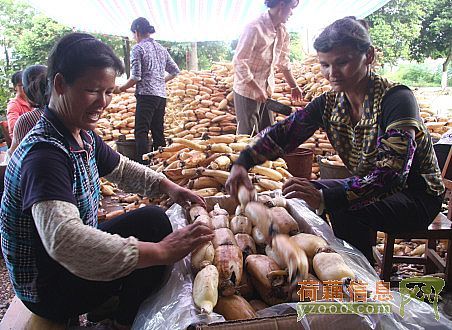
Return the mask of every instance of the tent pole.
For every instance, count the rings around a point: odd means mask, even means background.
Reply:
[[[188,59],[188,70],[198,70],[198,61],[197,46],[197,42],[191,42],[189,47],[188,54],[189,54]]]
[[[123,44],[124,58],[125,72],[128,79],[130,76],[130,41],[128,37],[123,37]]]

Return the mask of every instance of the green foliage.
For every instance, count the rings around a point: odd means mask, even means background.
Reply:
[[[441,71],[447,71],[448,66],[452,61],[452,0],[392,0],[367,18],[370,22],[372,27],[370,33],[374,43],[383,53],[383,60],[387,63],[395,64],[399,59],[414,59],[418,61],[422,61],[429,56],[434,59],[441,58],[446,58]],[[407,76],[406,79],[419,83],[424,80],[427,83],[433,83],[431,79],[427,79],[426,75],[416,71],[418,75],[424,77],[417,81],[414,76]],[[415,75],[415,70],[411,70]]]
[[[210,69],[213,62],[224,61],[232,61],[232,50],[226,42],[218,41],[213,42],[198,42],[198,51],[199,69]]]
[[[68,33],[72,31],[69,27],[64,26],[41,14],[37,14],[33,8],[23,1],[9,0],[0,0],[0,49],[3,54],[0,58],[0,115],[4,113],[8,99],[15,95],[11,89],[10,78],[13,73],[30,65],[37,64],[46,64],[49,51],[51,50],[56,40]],[[97,37],[110,45],[119,56],[124,55],[122,38],[113,36],[99,35],[93,34]]]
[[[421,22],[426,9],[426,4],[436,0],[392,0],[384,6],[366,18],[371,24],[370,32],[374,45],[383,51],[383,57],[385,62],[394,63],[399,59],[408,59],[410,55],[410,51],[409,47],[412,40],[418,35],[421,28]]]
[[[200,70],[209,70],[213,62],[222,61],[232,61],[232,49],[228,43],[220,41],[210,41],[208,42],[197,42],[198,56],[198,65]],[[167,48],[170,54],[181,70],[182,69],[187,69],[186,57],[190,47],[190,42],[179,42],[159,41],[162,45]]]
[[[300,34],[295,32],[290,32],[290,45],[289,47],[290,53],[289,57],[291,61],[302,61],[304,57],[302,41],[301,42]]]
[[[123,59],[123,63],[125,61],[124,56],[125,58],[126,54],[124,54],[124,43],[125,41],[123,37],[109,35],[101,34],[97,34],[93,33],[92,35],[99,39],[110,46],[113,50],[117,56]]]
[[[181,70],[186,69],[187,67],[186,59],[187,53],[190,47],[190,43],[186,42],[175,42],[163,41],[159,41],[160,44],[167,49],[173,59]]]
[[[427,14],[422,23],[422,27],[420,33],[411,43],[411,54],[414,59],[421,60],[426,57],[430,57],[435,59],[440,58],[447,58],[451,56],[452,50],[452,0],[437,0],[430,4]]]
[[[48,54],[57,40],[72,30],[42,15],[37,15],[31,21],[32,25],[30,29],[24,32],[15,45],[15,49],[18,56],[17,64],[18,63],[23,67],[33,64],[46,64]]]
[[[439,87],[441,84],[441,65],[439,65],[435,68],[432,68],[425,63],[405,63],[401,64],[393,71],[389,71],[387,68],[380,73],[392,81],[398,82],[412,87],[419,87],[424,86]],[[452,69],[449,69],[448,75],[452,77]]]

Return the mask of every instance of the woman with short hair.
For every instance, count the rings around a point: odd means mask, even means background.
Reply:
[[[72,33],[65,36],[54,45],[48,60],[48,88],[50,99],[42,117],[14,152],[6,170],[5,187],[0,213],[0,225],[2,240],[2,250],[15,293],[32,312],[44,318],[63,323],[69,319],[94,310],[116,296],[118,304],[106,317],[111,318],[117,326],[130,327],[142,301],[155,291],[164,285],[171,265],[199,246],[213,238],[212,230],[199,222],[174,231],[165,212],[157,206],[143,207],[99,224],[97,216],[100,194],[100,177],[105,177],[125,191],[151,196],[166,194],[176,203],[186,207],[191,203],[205,204],[201,197],[173,183],[163,175],[120,155],[107,146],[94,131],[103,111],[111,101],[116,75],[123,72],[122,63],[108,46],[89,34]]]

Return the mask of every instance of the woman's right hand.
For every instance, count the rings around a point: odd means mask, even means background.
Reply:
[[[214,238],[213,230],[201,222],[196,222],[174,231],[158,243],[161,253],[162,263],[166,265],[172,264],[182,259],[198,247],[210,241]]]
[[[225,187],[228,193],[236,200],[238,195],[238,189],[240,185],[244,185],[250,191],[254,189],[253,185],[248,175],[248,173],[244,166],[235,164],[237,165],[233,165],[228,178],[225,184]]]
[[[256,99],[257,102],[262,103],[263,103],[267,100],[268,96],[265,90],[264,90],[258,86],[257,87],[258,95]]]

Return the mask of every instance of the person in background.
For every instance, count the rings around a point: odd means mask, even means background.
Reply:
[[[313,209],[321,213],[325,210],[329,213],[335,235],[355,246],[372,262],[372,246],[375,242],[376,230],[391,233],[426,229],[440,211],[444,188],[430,136],[421,118],[415,97],[408,87],[390,82],[372,72],[371,65],[374,60],[374,50],[364,21],[357,20],[353,17],[347,17],[336,21],[324,29],[314,43],[320,61],[322,73],[332,86],[332,90],[316,98],[303,109],[298,110],[286,119],[263,131],[250,147],[243,151],[233,166],[226,186],[232,196],[237,196],[238,185],[253,189],[247,173],[252,166],[263,163],[267,159],[273,160],[295,149],[321,127],[325,131],[335,150],[353,176],[347,179],[310,181],[302,178],[291,178],[283,184],[282,193],[287,198],[301,198]]]
[[[33,65],[26,68],[23,72],[23,89],[30,104],[34,109],[26,113],[19,117],[14,127],[12,142],[8,152],[9,157],[10,157],[18,145],[29,131],[33,128],[40,118],[44,111],[44,107],[48,104],[48,95],[46,95],[46,88],[47,82],[46,78],[47,74],[47,67],[43,65]]]
[[[280,69],[284,75],[285,80],[291,88],[291,97],[296,100],[301,100],[301,90],[297,84],[291,72],[289,58],[289,35],[286,29],[285,25],[293,10],[298,4],[300,0],[266,0],[265,3],[269,10],[247,25],[238,42],[233,60],[234,70],[234,103],[237,119],[237,134],[255,134],[274,123],[273,115],[265,106],[265,100],[273,93],[275,84],[274,72],[276,68]]]
[[[32,110],[31,104],[30,105],[23,89],[22,78],[23,71],[18,71],[12,75],[11,81],[13,85],[15,92],[15,97],[8,102],[7,107],[7,113],[8,129],[10,137],[12,140],[14,127],[17,120],[23,114]]]
[[[155,32],[154,27],[150,25],[149,21],[143,17],[139,17],[132,22],[131,26],[131,30],[137,43],[133,48],[131,54],[131,75],[129,80],[123,85],[115,89],[115,93],[123,92],[136,84],[136,91],[135,93],[137,102],[136,107],[134,134],[136,143],[137,157],[139,161],[145,163],[142,159],[142,155],[148,152],[148,134],[150,129],[152,136],[152,146],[153,150],[166,145],[164,137],[164,118],[166,103],[166,90],[165,83],[169,81],[178,75],[180,71],[177,65],[171,57],[167,50],[156,41],[149,36]]]
[[[161,208],[154,206],[143,207],[98,224],[97,216],[100,194],[100,176],[116,183],[124,191],[137,193],[150,197],[166,193],[175,203],[185,207],[195,203],[205,206],[204,199],[189,190],[175,184],[162,175],[115,152],[93,132],[99,119],[111,100],[117,74],[123,73],[123,65],[111,48],[89,34],[71,32],[56,43],[48,56],[48,79],[49,103],[38,122],[17,147],[6,169],[5,186],[0,212],[0,228],[3,255],[16,295],[30,311],[43,318],[61,323],[88,312],[94,312],[116,296],[118,303],[106,316],[113,321],[116,328],[130,329],[142,301],[164,285],[172,265],[202,244],[213,239],[212,229],[200,223],[192,224],[174,231],[166,214]]]

